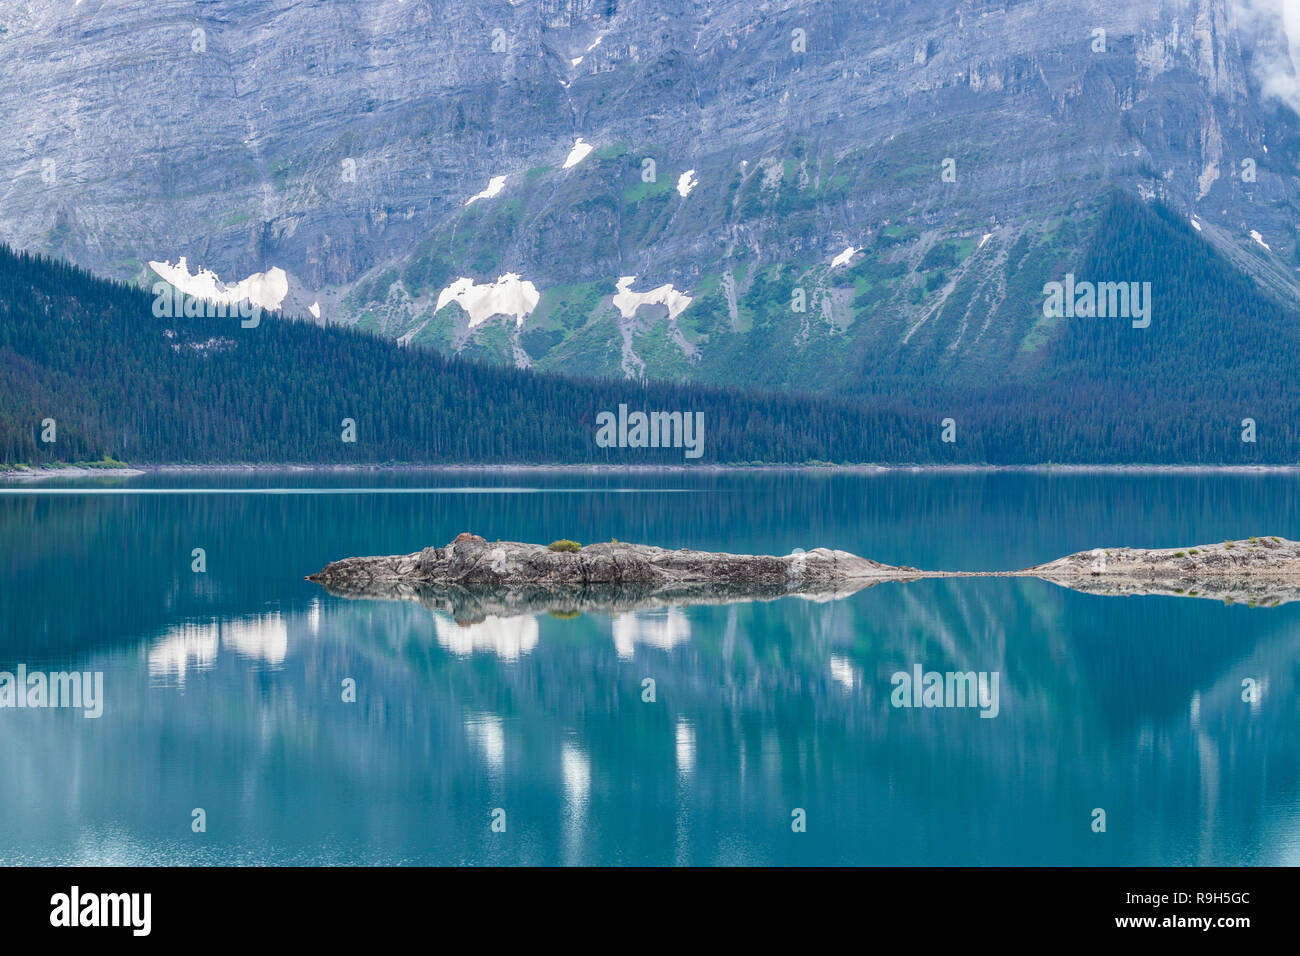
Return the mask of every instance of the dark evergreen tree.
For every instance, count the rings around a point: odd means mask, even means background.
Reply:
[[[136,463],[686,463],[681,449],[602,449],[595,443],[597,413],[625,403],[633,410],[699,411],[706,422],[703,463],[1047,463],[1292,463],[1300,460],[1299,390],[1300,314],[1261,291],[1173,213],[1117,194],[1075,271],[1081,281],[1152,282],[1153,320],[1144,330],[1116,318],[1062,318],[1016,379],[958,391],[918,368],[843,400],[607,380],[575,380],[471,363],[397,345],[358,331],[270,317],[248,330],[235,318],[155,318],[151,294],[97,278],[67,264],[0,249],[0,462],[92,461],[106,456]],[[957,442],[939,440],[943,418],[956,419]],[[57,443],[41,442],[42,420],[57,421]],[[355,420],[357,442],[341,441],[342,421]],[[1246,417],[1256,421],[1257,442],[1240,440]],[[771,327],[756,321],[754,335],[770,335]]]

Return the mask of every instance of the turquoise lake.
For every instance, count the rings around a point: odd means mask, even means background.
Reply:
[[[1095,546],[1171,547],[1271,534],[1300,539],[1300,474],[801,473],[501,474],[425,473],[153,476],[0,486],[0,670],[103,672],[103,717],[56,709],[0,709],[0,864],[1035,864],[1039,865],[1300,864],[1300,604],[1260,609],[1189,598],[1090,596],[1029,579],[948,579],[878,585],[837,600],[782,600],[575,617],[545,615],[458,622],[415,603],[334,598],[303,577],[344,556],[411,552],[471,530],[490,539],[608,541],[778,554],[825,545],[895,564],[950,570],[1013,570]],[[890,675],[921,664],[926,670],[998,672],[1001,708],[992,720],[971,709],[895,709]],[[191,570],[193,548],[205,549],[206,572]],[[1096,808],[1106,811],[1106,832],[1093,832]],[[644,679],[654,679],[655,701],[642,701]],[[194,809],[204,810],[206,831],[193,832]],[[1243,701],[1243,680],[1259,688],[1254,701]]]

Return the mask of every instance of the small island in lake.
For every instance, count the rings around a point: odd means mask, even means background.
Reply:
[[[676,550],[613,541],[582,546],[566,539],[547,545],[492,541],[464,532],[451,543],[406,555],[346,558],[307,577],[339,596],[413,599],[454,613],[485,614],[556,610],[615,612],[641,607],[777,598],[789,595],[831,600],[880,583],[944,577],[1033,577],[1083,592],[1113,595],[1169,594],[1269,606],[1300,600],[1300,543],[1274,536],[1176,549],[1093,549],[1018,571],[931,571],[885,564],[843,551],[821,548],[779,556]]]
[[[1182,548],[1152,549],[1119,548],[1084,551],[1019,572],[1018,576],[1031,576],[1080,591],[1113,595],[1144,595],[1159,594],[1207,598],[1233,603],[1272,606],[1300,599],[1300,543],[1272,535]]]

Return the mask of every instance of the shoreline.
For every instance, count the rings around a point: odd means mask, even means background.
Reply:
[[[685,474],[805,473],[810,474],[985,474],[1008,473],[1058,475],[1090,474],[1139,475],[1168,474],[1238,474],[1243,475],[1300,474],[1300,464],[1242,465],[1220,464],[1032,464],[1004,465],[954,464],[711,464],[689,465],[585,464],[317,464],[265,463],[259,464],[150,464],[108,469],[75,466],[0,470],[0,481],[31,481],[64,478],[111,477],[139,477],[147,475],[230,475],[335,473],[339,474],[388,473],[543,474]]]
[[[138,477],[149,473],[142,469],[133,467],[115,468],[94,468],[71,466],[66,467],[17,469],[0,471],[0,480],[19,481],[35,481],[55,478],[122,477]]]

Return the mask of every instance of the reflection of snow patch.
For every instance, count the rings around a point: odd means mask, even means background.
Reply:
[[[600,34],[586,49],[586,51],[589,52],[593,50],[602,43],[603,38],[604,34]]]
[[[851,662],[846,658],[831,655],[830,662],[831,677],[847,689],[852,690],[856,683],[856,677]]]
[[[693,189],[698,185],[698,180],[695,179],[695,170],[691,169],[681,174],[676,187],[679,194],[683,197],[688,196]]]
[[[619,310],[623,318],[632,318],[640,306],[648,304],[662,304],[668,308],[670,320],[674,319],[690,305],[693,300],[690,296],[676,290],[672,284],[666,284],[646,292],[633,292],[630,287],[636,280],[636,276],[624,276],[619,279],[616,287],[618,291],[613,297],[612,302]]]
[[[640,643],[665,650],[671,650],[675,645],[689,640],[691,635],[689,620],[680,608],[672,607],[663,610],[623,613],[615,616],[612,623],[613,637],[617,653],[620,658],[628,659],[633,658],[636,644]]]
[[[506,618],[490,617],[475,623],[460,623],[435,614],[436,638],[441,645],[458,656],[468,656],[477,650],[494,653],[503,660],[512,661],[531,651],[537,645],[539,629],[537,620],[532,614]]]
[[[1252,230],[1250,233],[1251,238],[1265,249],[1271,251],[1271,247],[1263,240],[1262,236],[1258,231]]]
[[[240,619],[214,620],[206,624],[188,623],[169,629],[148,651],[148,668],[151,674],[175,674],[182,682],[191,664],[200,670],[210,667],[216,660],[220,646],[235,651],[240,656],[277,665],[284,661],[287,650],[287,624],[280,614],[274,613]]]
[[[480,324],[495,315],[514,316],[517,325],[522,325],[526,316],[535,309],[540,299],[540,294],[532,281],[522,281],[517,274],[509,273],[500,276],[495,282],[478,285],[471,278],[461,277],[440,292],[435,310],[440,310],[450,302],[456,302],[469,315],[471,328]]]
[[[694,731],[692,727],[685,717],[679,717],[677,722],[675,735],[677,768],[679,773],[690,774],[694,768],[696,752],[696,743]]]
[[[848,246],[840,253],[833,258],[831,262],[831,267],[835,268],[849,263],[857,252],[854,246]]]
[[[592,150],[593,145],[586,143],[580,136],[576,141],[571,151],[563,164],[563,169],[568,169],[583,161]]]
[[[268,311],[274,311],[279,308],[288,291],[287,275],[283,269],[276,266],[264,273],[256,273],[232,286],[226,286],[213,271],[203,269],[191,276],[185,257],[180,257],[175,267],[168,262],[150,261],[149,265],[159,276],[186,295],[216,303],[236,304],[247,301]]]
[[[171,629],[151,647],[148,653],[148,669],[151,674],[175,674],[182,683],[191,664],[199,670],[205,670],[215,662],[219,647],[219,633],[213,625],[185,624]]]
[[[585,806],[589,794],[591,781],[591,769],[589,757],[568,741],[562,745],[561,760],[561,770],[566,797],[570,804],[576,807]]]
[[[465,724],[466,737],[479,746],[483,753],[484,759],[492,771],[499,772],[503,769],[505,754],[504,731],[502,718],[492,713],[466,715]]]
[[[252,618],[225,621],[221,625],[221,637],[223,646],[230,647],[243,657],[260,659],[273,664],[283,663],[287,649],[287,624],[277,612]]]
[[[469,206],[479,199],[489,199],[494,197],[502,191],[506,182],[507,176],[501,175],[492,177],[487,187],[480,192],[472,196],[465,202],[465,206]]]

